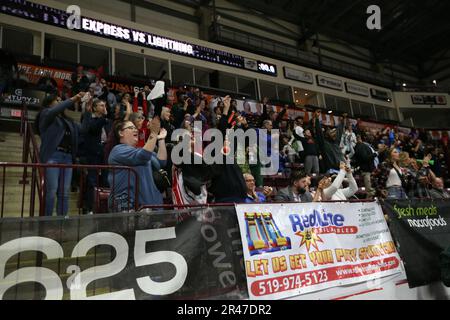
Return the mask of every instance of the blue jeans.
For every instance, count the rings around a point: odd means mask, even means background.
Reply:
[[[46,182],[45,215],[52,217],[56,194],[57,194],[57,215],[67,215],[68,211],[69,194],[72,176],[72,169],[48,168],[46,170]],[[47,163],[50,164],[72,164],[72,154],[65,153],[57,150],[49,159]]]
[[[388,194],[387,199],[396,199],[401,200],[408,199],[408,197],[405,192],[403,188],[404,187],[397,186],[387,187]]]

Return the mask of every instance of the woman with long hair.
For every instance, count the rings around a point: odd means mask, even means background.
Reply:
[[[38,133],[41,137],[40,156],[41,163],[54,164],[64,164],[71,165],[77,154],[79,141],[79,127],[74,121],[65,114],[65,110],[77,103],[84,97],[85,93],[81,92],[75,96],[62,102],[60,98],[55,94],[51,94],[46,97],[43,102],[44,108],[38,115],[36,119]],[[58,194],[57,199],[57,215],[67,215],[68,212],[69,192],[72,176],[72,168],[47,168],[45,175],[46,180],[45,215],[52,216],[56,194]]]
[[[402,158],[400,157],[400,153],[396,147],[390,147],[387,158],[380,166],[375,175],[376,176],[378,196],[389,199],[408,199],[406,191],[408,184],[409,175],[408,174],[408,170],[402,166]]]

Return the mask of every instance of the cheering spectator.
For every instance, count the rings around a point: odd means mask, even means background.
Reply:
[[[92,91],[93,95],[91,96],[95,97],[99,97],[103,92],[103,85],[98,77],[96,77],[94,82],[90,84],[89,88],[92,88],[93,92]]]
[[[73,94],[77,94],[80,92],[85,92],[88,90],[90,83],[83,66],[82,65],[78,65],[75,72],[72,75],[72,88]]]
[[[296,151],[297,151],[301,162],[305,159],[304,149],[301,138],[304,138],[303,117],[299,116],[295,118],[294,127],[294,131],[293,129],[291,144],[295,144],[296,142],[297,146]]]
[[[246,196],[246,186],[241,169],[236,163],[230,164],[226,164],[226,157],[224,153],[222,164],[216,164],[212,165],[212,177],[211,186],[209,190],[215,197],[215,202],[226,203],[244,203]],[[223,116],[220,120],[219,129],[222,133],[226,140],[226,130],[236,123],[227,115],[231,115],[234,113],[231,109],[231,98],[227,96],[223,99],[224,103],[224,107]]]
[[[45,108],[38,114],[36,121],[38,129],[37,133],[41,136],[40,157],[41,163],[56,164],[64,164],[71,165],[77,154],[79,141],[79,127],[74,121],[65,115],[64,111],[80,101],[85,94],[84,92],[80,92],[75,96],[63,102],[55,95],[50,95],[46,97],[43,104]],[[46,181],[45,216],[52,216],[56,194],[58,192],[57,215],[67,215],[68,209],[69,192],[72,176],[72,169],[68,168],[46,168]]]
[[[138,130],[138,141],[136,145],[136,147],[140,148],[144,147],[145,144],[150,134],[150,131],[148,127],[149,122],[148,121],[142,114],[142,113],[135,112],[130,115],[129,119],[135,126]]]
[[[304,137],[298,136],[301,142],[304,149],[305,163],[305,171],[308,176],[310,173],[319,174],[319,153],[318,146],[315,141],[309,129],[304,130]]]
[[[109,119],[107,119],[107,110],[105,102],[96,98],[92,102],[92,112],[86,112],[83,117],[81,128],[81,134],[83,138],[84,144],[86,164],[93,165],[104,165],[104,145],[106,144],[107,136],[111,128],[111,123]],[[94,196],[94,186],[107,186],[106,170],[100,171],[100,175],[97,180],[97,175],[98,171],[94,169],[89,169],[87,177],[87,212],[93,212]]]
[[[132,122],[128,121],[122,121],[116,124],[114,130],[114,134],[119,144],[113,148],[109,156],[108,162],[110,165],[129,166],[137,172],[139,179],[139,188],[138,199],[134,199],[136,187],[133,174],[129,180],[127,170],[116,170],[109,173],[109,183],[112,189],[109,203],[110,209],[114,212],[119,212],[132,210],[135,206],[158,205],[163,203],[163,196],[157,188],[154,181],[152,173],[152,158],[156,157],[163,167],[167,159],[167,154],[165,144],[165,140],[167,133],[164,129],[160,129],[159,121],[154,119],[151,124],[151,133],[146,143],[143,148],[136,148],[138,140],[138,130]],[[158,144],[158,154],[153,152]]]
[[[325,135],[322,131],[322,126],[319,119],[321,115],[321,111],[317,110],[314,114],[313,119],[313,124],[315,131],[315,140],[318,144],[321,153],[323,158],[323,162],[325,167],[324,170],[327,172],[333,172],[338,170],[340,162],[345,162],[344,156],[340,148],[340,144],[343,132],[344,122],[346,118],[346,113],[337,128],[325,131]]]
[[[102,93],[99,98],[100,99],[107,102],[107,106],[108,114],[111,115],[111,119],[113,119],[113,117],[117,103],[116,94],[112,93],[110,87],[109,87],[104,79],[102,79],[101,82],[103,87],[102,88]]]
[[[134,92],[133,107],[133,112],[136,113],[139,111],[139,93],[141,93],[142,99],[142,112],[145,118],[148,118],[149,114],[148,113],[148,105],[145,93],[146,92],[142,91],[140,92],[138,88],[135,88]]]
[[[338,201],[340,200],[345,201],[349,199],[358,191],[358,187],[356,182],[352,174],[351,168],[341,161],[340,165],[340,169],[339,173],[336,177],[333,182],[331,177],[326,177],[322,179],[319,183],[315,196],[314,201]],[[342,188],[342,183],[346,177],[350,185],[346,188]]]
[[[376,180],[376,188],[378,193],[377,195],[384,198],[393,199],[408,199],[405,188],[407,187],[407,180],[408,180],[406,168],[401,167],[400,162],[400,154],[398,150],[394,147],[389,150],[387,160],[381,164],[379,168],[375,174]]]
[[[375,193],[372,187],[371,180],[371,173],[375,170],[375,166],[374,161],[377,155],[369,144],[363,141],[361,135],[357,135],[357,142],[355,146],[353,160],[356,166],[361,170],[364,181],[364,185],[367,193],[368,193],[369,197],[373,197]]]
[[[341,144],[340,144],[342,152],[345,155],[349,155],[350,159],[353,156],[355,147],[357,142],[357,139],[355,133],[354,133],[351,125],[349,124],[346,128],[346,129],[342,136],[341,140]]]

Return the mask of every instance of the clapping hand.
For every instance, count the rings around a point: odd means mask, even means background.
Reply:
[[[148,129],[150,130],[152,134],[157,135],[160,133],[161,129],[161,124],[159,118],[155,117],[150,121],[148,125]]]
[[[160,131],[158,137],[157,135],[158,140],[161,139],[165,139],[167,137],[167,133],[168,134],[166,129],[162,128]]]
[[[269,196],[272,194],[273,190],[273,188],[266,186],[264,186],[263,191],[264,196],[268,197]]]

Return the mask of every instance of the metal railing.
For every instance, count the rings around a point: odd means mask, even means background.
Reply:
[[[52,168],[59,169],[62,173],[62,178],[59,184],[57,194],[64,185],[66,170],[78,171],[79,175],[78,185],[79,189],[77,203],[78,215],[82,212],[84,205],[87,192],[91,192],[87,186],[86,180],[87,172],[91,171],[95,171],[96,177],[95,176],[96,183],[94,187],[95,192],[94,197],[94,212],[99,213],[103,213],[108,212],[108,205],[104,204],[106,196],[112,195],[112,207],[115,207],[114,189],[116,176],[116,172],[120,170],[124,170],[128,172],[127,177],[127,188],[128,210],[137,210],[139,206],[138,202],[139,186],[139,178],[134,168],[123,166],[92,165],[70,164],[72,165],[59,164],[44,164],[40,163],[39,146],[37,142],[33,128],[33,123],[29,121],[27,104],[22,103],[20,133],[23,138],[22,163],[10,163],[6,162],[0,163],[0,167],[2,174],[1,186],[2,185],[0,212],[0,217],[4,217],[5,197],[7,174],[7,169],[18,168],[23,168],[22,178],[19,182],[22,186],[22,192],[20,210],[20,216],[23,217],[27,215],[31,217],[35,216],[35,205],[37,200],[39,204],[38,211],[39,216],[45,216],[47,189],[47,181],[46,177],[47,169]],[[109,188],[104,188],[100,182],[101,173],[109,172],[112,171],[112,190]],[[134,203],[130,203],[131,189],[132,182],[135,187],[134,198]],[[26,203],[25,205],[26,194],[29,198],[28,214],[25,214]],[[27,185],[29,185],[29,193],[27,194]],[[31,184],[29,180],[31,177]]]
[[[122,166],[63,164],[22,163],[0,162],[1,184],[1,188],[0,218],[5,217],[5,204],[8,200],[5,195],[8,186],[6,182],[11,171],[7,169],[19,168],[23,170],[22,180],[19,182],[23,185],[22,190],[20,209],[20,217],[34,217],[36,213],[35,205],[38,200],[39,206],[37,212],[40,217],[45,215],[48,180],[46,174],[48,169],[58,169],[62,172],[62,176],[58,178],[58,190],[55,197],[61,197],[63,193],[62,189],[65,184],[66,173],[70,170],[77,170],[84,172],[91,170],[95,170],[96,174],[97,186],[94,190],[94,207],[99,208],[102,197],[110,196],[112,200],[111,206],[115,208],[115,199],[114,195],[116,194],[115,185],[117,172],[123,170],[127,172],[127,194],[128,210],[137,210],[139,207],[139,177],[136,171],[132,167]],[[80,188],[77,206],[78,214],[81,214],[84,202],[84,195],[88,192],[86,186],[84,179],[85,174],[81,174],[79,179]],[[112,172],[112,184],[111,188],[99,188],[101,173],[107,171]],[[28,213],[26,213],[26,199],[29,199]],[[97,212],[103,213],[107,212],[107,208],[103,208]],[[27,184],[29,187],[29,192],[27,192]],[[12,176],[17,172],[12,172]],[[133,204],[130,199],[134,199]],[[28,181],[31,177],[31,183]]]

